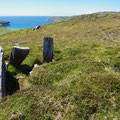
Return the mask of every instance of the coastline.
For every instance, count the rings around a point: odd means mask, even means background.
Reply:
[[[53,16],[2,16],[4,17],[0,16],[0,20],[6,21],[10,21],[10,26],[7,26],[6,29],[15,30],[23,29],[27,29],[34,28],[36,26],[40,25],[40,26],[49,24],[53,23],[57,23],[54,21],[47,21],[48,18]]]

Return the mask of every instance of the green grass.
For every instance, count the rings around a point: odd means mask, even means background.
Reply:
[[[12,31],[13,30],[9,30],[3,27],[0,27],[0,35],[5,34]]]
[[[74,16],[65,16],[51,17],[46,20],[50,21],[61,22],[71,20],[79,20],[92,19],[100,18],[109,17],[116,18],[120,19],[120,12],[96,12],[98,13],[86,14]]]
[[[11,120],[77,120],[111,120],[120,118],[119,111],[120,105],[119,101],[120,101],[120,52],[120,20],[117,18],[112,18],[112,16],[106,16],[108,17],[95,18],[93,19],[89,18],[82,20],[78,19],[70,20],[69,21],[42,26],[38,31],[32,31],[32,29],[14,31],[0,36],[0,42],[4,49],[6,62],[7,62],[11,51],[13,46],[17,44],[20,46],[27,46],[31,48],[30,53],[21,66],[15,68],[14,66],[10,65],[7,70],[9,72],[13,75],[14,78],[21,76],[23,77],[19,81],[21,90],[14,94],[10,96],[3,98],[0,104],[0,120],[7,120],[8,118]],[[48,36],[54,38],[54,58],[53,63],[43,64],[42,50],[43,44],[43,38]],[[35,63],[39,64],[39,67],[33,69],[33,73],[29,76],[28,73]]]

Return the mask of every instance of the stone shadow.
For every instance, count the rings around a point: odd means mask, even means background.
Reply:
[[[6,86],[5,84],[6,88],[5,87],[6,91],[6,95],[11,95],[20,89],[19,84],[17,79],[15,78],[14,77],[9,71],[6,71]]]
[[[31,72],[34,66],[30,66],[26,64],[23,65],[17,66],[14,67],[18,70],[16,71],[18,71],[28,76],[30,72],[30,70]]]

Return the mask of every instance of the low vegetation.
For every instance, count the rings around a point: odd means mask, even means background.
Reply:
[[[68,21],[46,25],[42,26],[38,31],[32,31],[32,29],[12,31],[12,32],[0,35],[0,43],[4,50],[6,63],[8,60],[12,47],[16,45],[23,46],[28,46],[31,50],[29,55],[23,63],[22,65],[17,68],[11,65],[8,66],[7,71],[11,73],[12,77],[16,78],[22,76],[19,81],[20,85],[20,90],[12,95],[3,98],[0,104],[0,119],[3,120],[65,120],[105,120],[120,119],[120,102],[119,104],[120,98],[120,19],[111,15],[97,18],[92,16],[88,15],[89,17],[82,19],[72,19]],[[43,39],[45,36],[54,37],[54,58],[53,62],[49,63],[43,63],[42,51],[43,43]],[[34,64],[38,64],[40,65],[34,69]],[[33,71],[30,76],[28,73],[33,69]]]
[[[89,19],[95,19],[99,18],[108,17],[108,16],[113,18],[117,18],[120,19],[120,12],[100,12],[96,13],[90,14],[85,14],[77,16],[65,16],[51,17],[46,20],[50,21],[61,22],[69,20],[76,20]]]
[[[4,27],[0,27],[0,35],[5,34],[9,32],[14,31],[12,30],[7,29]]]
[[[50,17],[46,20],[49,21],[61,22],[66,21],[72,19],[74,17],[63,16],[59,16],[57,17]]]

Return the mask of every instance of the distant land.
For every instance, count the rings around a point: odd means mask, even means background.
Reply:
[[[62,16],[54,17],[50,17],[46,20],[49,21],[61,22],[69,20],[74,20],[72,19],[77,20],[84,19],[97,18],[107,17],[107,16],[111,17],[115,18],[113,17],[118,18],[116,17],[120,18],[120,12],[96,12],[98,13],[89,14],[85,14],[77,16]]]
[[[32,28],[39,25],[45,25],[53,23],[56,23],[51,21],[46,21],[47,17],[48,18],[52,16],[0,16],[0,20],[5,21],[9,21],[10,22],[10,26],[7,26],[7,29],[13,29],[11,30],[15,29],[13,30],[18,29],[27,29]]]
[[[10,26],[10,22],[7,22],[0,20],[0,27],[5,27]]]
[[[72,18],[75,18],[73,16],[69,17],[71,16],[60,16],[56,17],[51,17],[46,20],[49,21],[61,22],[69,20]]]

